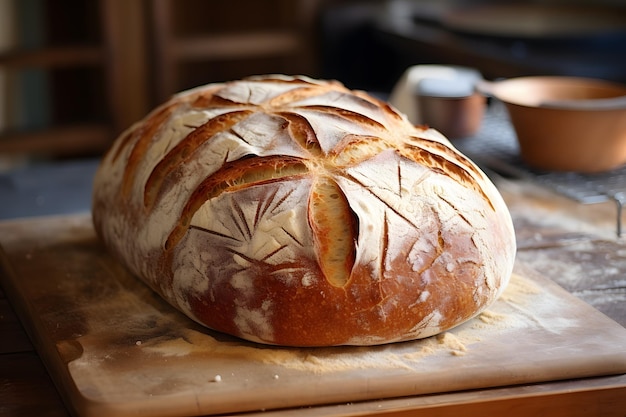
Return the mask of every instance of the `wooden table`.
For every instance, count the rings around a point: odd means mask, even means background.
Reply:
[[[626,241],[615,236],[615,207],[610,204],[584,206],[522,181],[498,179],[496,181],[512,212],[516,227],[520,259],[622,325],[626,327]],[[626,375],[613,376],[489,389],[305,408],[297,409],[297,415],[305,416],[334,415],[420,416],[477,415],[537,415],[542,414],[576,416],[605,415],[624,416],[626,408]],[[21,416],[66,416],[70,415],[38,355],[23,329],[4,292],[0,292],[0,415]],[[293,415],[295,410],[279,411],[258,413],[265,416]]]

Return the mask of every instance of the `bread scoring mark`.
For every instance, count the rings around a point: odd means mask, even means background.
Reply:
[[[256,207],[254,219],[253,223],[255,230],[259,222],[265,215],[269,209],[272,203],[276,198],[278,192],[278,188],[274,188],[272,192],[265,198],[261,199],[258,203]],[[283,198],[287,198],[292,192],[291,190],[286,197],[285,195]]]
[[[282,196],[274,205],[271,211],[273,213],[271,214],[276,214],[279,209],[288,198],[293,194],[294,190],[290,190]],[[275,200],[270,200],[273,201]]]
[[[338,287],[344,287],[349,281],[356,258],[356,249],[355,244],[358,233],[357,228],[358,223],[345,195],[337,183],[330,176],[320,176],[314,183],[309,197],[308,208],[308,221],[313,234],[319,264],[326,279],[332,285]]]
[[[402,171],[401,164],[397,164],[396,175],[397,175],[398,185],[398,189],[397,193],[398,197],[402,198]]]
[[[256,76],[251,76],[244,78],[244,81],[255,82],[259,82],[263,83],[265,80],[270,81],[274,84],[296,84],[300,85],[303,84],[307,85],[324,86],[315,80],[307,77],[297,76],[287,76],[279,74],[268,74],[270,75]],[[329,81],[330,84],[338,84],[335,82]]]
[[[196,225],[190,225],[189,229],[192,230],[197,230],[201,232],[207,233],[215,236],[236,242],[242,242],[242,240],[230,235],[228,235]]]
[[[249,240],[252,238],[252,232],[249,226],[247,219],[243,210],[240,205],[237,201],[233,199],[232,202],[234,212],[230,212],[233,219],[233,222],[239,231],[241,235],[245,237]]]
[[[152,171],[144,187],[144,206],[149,210],[154,204],[160,194],[161,196],[166,178],[172,174],[179,166],[189,160],[200,146],[209,140],[213,138],[216,134],[228,129],[251,114],[250,110],[242,110],[233,112],[225,113],[212,118],[202,125],[196,128],[192,131],[166,154],[159,162]]]
[[[298,246],[302,247],[304,246],[302,241],[300,240],[292,233],[285,228],[281,226],[281,230],[295,242]]]
[[[335,147],[328,155],[329,163],[335,166],[346,167],[356,165],[375,156],[392,147],[390,143],[378,136],[364,135],[347,134]]]
[[[480,225],[475,222],[471,222],[465,215],[465,211],[456,206],[449,198],[442,194],[437,194],[440,200],[449,206],[457,215],[461,219],[470,227],[470,230],[475,230],[480,229]]]
[[[343,173],[344,177],[349,180],[359,185],[366,191],[372,195],[384,205],[392,212],[396,214],[399,217],[404,220],[412,226],[416,228],[419,226],[414,221],[420,219],[412,219],[408,217],[404,214],[392,206],[386,201],[384,197],[379,196],[369,185],[362,182],[358,179],[352,175],[348,173]]]
[[[308,168],[300,158],[277,155],[279,156],[259,157],[247,159],[241,159],[226,163],[218,170],[201,182],[192,192],[181,212],[180,216],[165,244],[165,249],[170,250],[180,241],[189,228],[191,220],[199,208],[207,201],[214,198],[227,191],[234,191],[251,186],[290,178],[308,173]]]
[[[439,154],[445,154],[450,155],[452,159],[454,159],[458,161],[464,166],[466,170],[471,171],[475,176],[479,177],[483,177],[483,175],[468,158],[459,152],[457,152],[445,145],[441,143],[427,138],[419,137],[418,140],[427,148],[431,148],[428,150],[435,150]]]
[[[425,213],[424,217],[434,220],[435,224],[430,230],[424,230],[416,229],[421,233],[411,242],[410,247],[406,256],[407,262],[411,267],[411,269],[417,276],[421,276],[424,272],[430,270],[444,252],[445,248],[445,242],[442,232],[442,223],[434,207],[428,206],[428,213]],[[430,283],[422,277],[425,282],[425,286]]]
[[[133,147],[127,160],[122,181],[121,190],[123,196],[127,197],[131,190],[136,172],[150,144],[159,130],[163,128],[165,122],[180,105],[180,103],[174,102],[157,111],[146,119],[132,134],[132,140],[135,140]],[[130,135],[128,142],[131,142]]]
[[[269,253],[262,258],[261,257],[261,261],[265,263],[270,259],[280,252],[289,247],[287,246],[289,245],[282,245]]]
[[[374,104],[382,109],[387,116],[391,116],[396,122],[402,120],[403,116],[398,112],[388,103],[384,101],[377,99],[374,97],[368,97]],[[354,93],[360,96],[360,93],[358,91]]]
[[[354,104],[358,107],[372,113],[379,113],[381,109],[380,108],[377,101],[372,101],[371,97],[369,97],[356,91],[352,91],[345,89],[342,92],[335,89],[332,93],[334,97],[325,96],[328,100],[333,108],[343,109],[342,103],[345,103],[345,98],[349,102]],[[338,106],[333,106],[332,103],[338,103]]]
[[[277,112],[277,114],[285,119],[289,122],[288,128],[290,133],[291,138],[303,148],[313,155],[318,156],[322,154],[322,151],[313,128],[307,119],[299,114],[285,111]]]
[[[261,259],[257,259],[249,256],[242,252],[232,248],[227,247],[225,250],[235,256],[239,257],[247,263],[247,266],[241,266],[239,272],[245,271],[251,268],[257,268],[258,276],[262,276],[274,274],[287,270],[295,271],[298,270],[307,270],[298,263],[294,262],[284,262],[275,264],[268,261],[277,254],[287,248],[287,245],[283,245],[268,254]]]
[[[224,107],[228,108],[233,107],[242,107],[242,103],[240,103],[227,99],[215,94],[215,91],[208,91],[200,93],[190,104],[192,108],[204,109],[209,108],[217,108]]]
[[[316,97],[328,91],[334,90],[330,86],[314,85],[308,85],[288,90],[281,94],[268,100],[267,105],[274,108],[278,108],[286,106],[292,106],[298,102],[311,97]]]
[[[286,267],[282,264],[271,264],[266,262],[271,258],[288,247],[287,245],[283,245],[270,252],[260,259],[257,259],[247,255],[244,252],[236,250],[232,248],[226,248],[226,251],[232,254],[240,257],[250,264],[261,266],[266,270],[268,268],[275,271],[285,268],[290,268],[291,265]]]
[[[247,222],[243,208],[235,201],[232,201],[234,211],[230,213],[230,217],[238,231],[240,238],[203,227],[194,224],[190,225],[189,230],[196,230],[229,240],[236,244],[244,243],[253,239],[253,234],[256,230],[262,219],[268,212],[274,214],[283,203],[293,194],[294,190],[288,190],[282,197],[277,198],[279,188],[275,187],[271,192],[267,193],[257,202],[256,206],[255,215],[251,225]],[[300,247],[303,247],[303,243],[292,233],[284,226],[280,226],[280,230]]]
[[[379,130],[385,130],[385,126],[379,122],[361,113],[342,108],[330,106],[318,105],[310,105],[308,106],[298,106],[299,109],[315,111],[331,116],[338,117],[353,123],[361,125],[366,125]]]
[[[464,186],[473,190],[482,196],[492,210],[495,211],[495,207],[478,182],[468,171],[474,171],[473,165],[465,163],[464,165],[457,164],[443,156],[418,146],[406,143],[400,150],[401,154],[406,157],[431,169],[432,171],[445,176],[452,177],[455,181]],[[453,153],[442,146],[442,150],[461,162],[465,162],[465,160],[457,157],[458,153]]]
[[[278,188],[275,188],[273,192],[265,196],[259,201],[255,215],[255,229],[261,217],[265,216],[268,210],[273,215],[277,214],[281,210],[283,205],[291,196],[295,191],[292,189],[288,190],[283,196],[277,199]],[[281,230],[295,242],[298,246],[302,247],[304,246],[301,240],[283,226],[281,226]]]
[[[383,227],[381,237],[382,241],[380,246],[379,267],[378,271],[382,271],[379,280],[379,285],[383,284],[382,283],[382,275],[386,269],[385,265],[386,265],[390,242],[389,235],[389,222],[388,215],[387,211],[383,211]]]
[[[435,211],[434,208],[430,208],[432,215],[437,221],[437,235],[436,246],[434,246],[435,251],[435,255],[432,257],[430,262],[422,268],[419,272],[420,274],[427,270],[431,268],[434,264],[440,257],[445,250],[445,240],[442,233],[442,228],[443,228],[441,220],[439,216]]]

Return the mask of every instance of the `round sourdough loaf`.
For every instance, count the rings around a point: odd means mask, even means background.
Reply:
[[[122,134],[104,157],[95,178],[92,211],[96,231],[114,255],[173,306],[209,328],[257,342],[290,346],[370,345],[422,338],[444,331],[475,316],[494,301],[509,281],[515,254],[515,239],[510,215],[498,191],[485,175],[435,130],[415,126],[387,104],[364,93],[347,89],[338,82],[274,75],[208,85],[178,94]]]

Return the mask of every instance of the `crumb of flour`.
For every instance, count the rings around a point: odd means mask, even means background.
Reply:
[[[503,322],[507,320],[507,315],[488,310],[486,310],[479,314],[478,319],[482,322],[488,325],[496,325]]]
[[[467,351],[466,345],[462,342],[460,338],[449,332],[445,332],[440,334],[436,337],[439,344],[444,346],[449,350],[452,355],[457,356],[463,356]]]
[[[433,344],[425,340],[422,344],[421,348],[415,351],[402,354],[402,358],[410,362],[416,362],[428,356],[435,354],[437,349]]]

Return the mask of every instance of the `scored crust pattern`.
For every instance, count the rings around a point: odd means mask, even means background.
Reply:
[[[362,92],[350,91],[340,84],[301,77],[270,76],[207,86],[176,95],[122,135],[105,157],[94,182],[94,226],[109,248],[136,274],[176,307],[208,327],[259,342],[292,345],[373,344],[430,336],[471,318],[491,303],[507,283],[515,251],[509,214],[497,191],[481,171],[435,131],[413,126],[390,106]]]

